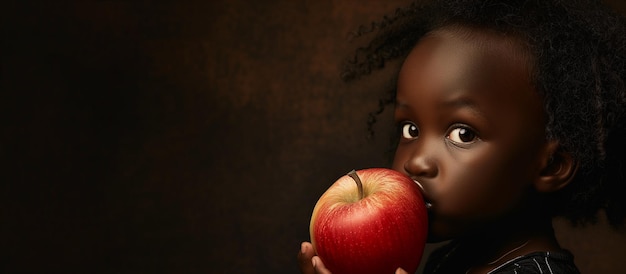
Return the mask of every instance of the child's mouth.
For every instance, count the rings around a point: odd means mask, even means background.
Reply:
[[[422,195],[424,198],[426,208],[429,209],[432,207],[432,203],[427,199],[425,192],[425,190],[422,184],[418,181],[414,179],[413,181],[418,185],[422,193]]]

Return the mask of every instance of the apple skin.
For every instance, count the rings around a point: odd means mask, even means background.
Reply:
[[[370,168],[357,171],[363,187],[363,198],[359,199],[357,184],[353,178],[348,175],[342,176],[320,197],[313,210],[310,225],[311,241],[317,254],[328,269],[335,274],[348,274],[352,273],[367,274],[394,273],[399,266],[410,273],[415,272],[421,260],[427,236],[428,225],[427,210],[419,187],[412,179],[401,173],[387,168]]]

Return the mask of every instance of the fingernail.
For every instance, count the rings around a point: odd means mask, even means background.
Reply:
[[[305,243],[302,243],[301,246],[301,252],[302,254],[306,253],[307,247]]]
[[[317,263],[317,259],[318,258],[314,257],[312,259],[312,265],[315,269]]]

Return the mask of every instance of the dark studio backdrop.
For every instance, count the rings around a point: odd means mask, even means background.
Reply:
[[[367,139],[367,114],[377,109],[377,101],[388,85],[383,79],[384,71],[358,83],[344,84],[339,78],[339,66],[360,41],[348,42],[348,33],[408,2],[404,0],[384,1],[297,1],[285,0],[251,1],[12,1],[1,5],[2,42],[0,107],[2,122],[0,181],[0,273],[297,273],[296,256],[300,242],[308,239],[308,222],[315,202],[331,183],[351,169],[388,165],[389,139],[384,133]],[[580,268],[588,273],[619,273],[626,268],[626,234],[613,231],[602,222],[595,226],[572,229],[563,221],[557,221],[558,232],[564,246],[575,252]],[[381,133],[389,130],[389,112],[384,112],[376,127]],[[626,12],[623,0],[614,0],[610,2]]]

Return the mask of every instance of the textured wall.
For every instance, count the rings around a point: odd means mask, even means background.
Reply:
[[[349,44],[346,33],[389,12],[407,0],[381,1],[297,1],[285,0],[251,1],[83,1],[13,1],[3,4],[1,14],[3,31],[0,105],[3,128],[0,150],[4,160],[0,168],[4,182],[0,191],[1,237],[0,266],[7,273],[297,273],[295,257],[300,241],[308,239],[308,221],[315,201],[335,179],[351,169],[386,165],[388,141],[384,134],[372,140],[365,138],[367,113],[375,109],[386,83],[375,77],[355,84],[343,84],[338,77],[338,67],[358,41]],[[565,246],[573,250],[582,269],[602,267],[605,274],[625,269],[626,235],[613,232],[603,225],[573,230],[560,221],[559,234]],[[383,121],[377,128],[385,132],[389,124]]]

